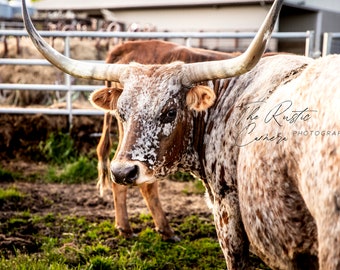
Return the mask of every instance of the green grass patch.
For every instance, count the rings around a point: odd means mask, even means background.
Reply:
[[[47,182],[59,183],[74,184],[81,183],[85,183],[93,181],[97,176],[97,164],[96,160],[91,160],[86,157],[82,156],[74,162],[64,165],[63,167],[59,166],[50,166],[48,169],[45,177]]]
[[[32,214],[27,213],[12,218],[13,223],[29,221],[41,230],[33,234],[39,246],[39,251],[29,255],[18,248],[16,253],[10,256],[0,256],[0,269],[131,269],[225,269],[225,261],[215,235],[213,234],[214,226],[211,219],[206,219],[195,216],[186,219],[181,223],[172,224],[177,234],[181,236],[182,240],[176,243],[162,241],[161,236],[150,227],[141,230],[137,237],[130,239],[120,237],[111,220],[104,220],[96,222],[89,221],[85,218],[49,214],[44,216],[37,217]],[[148,222],[150,217],[146,215],[142,215],[138,218],[140,223]],[[199,228],[203,229],[199,236],[195,235]],[[4,232],[0,228],[0,234]],[[45,226],[46,221],[49,225]]]
[[[169,176],[169,179],[174,181],[185,182],[191,181],[195,179],[194,176],[189,173],[185,172],[184,172],[179,171]]]
[[[20,178],[20,174],[16,172],[12,172],[8,170],[1,168],[0,169],[0,181],[3,182],[12,182],[16,179]]]
[[[44,178],[46,182],[71,184],[84,183],[92,181],[97,178],[97,160],[86,156],[80,156],[74,146],[74,142],[70,135],[71,134],[58,133],[56,134],[52,133],[45,142],[41,142],[39,145],[39,149],[49,165]]]
[[[182,192],[187,195],[194,194],[199,194],[203,195],[204,194],[206,190],[204,185],[202,181],[199,179],[195,179],[191,181],[187,184],[189,185],[183,189]]]
[[[148,214],[144,213],[142,213],[139,215],[139,219],[144,222],[147,223],[151,222],[153,221],[152,216],[151,214],[147,213]]]
[[[5,170],[1,168],[0,169],[0,177],[1,181],[6,182],[10,182],[14,181],[13,173],[9,171]]]
[[[60,132],[56,134],[55,133],[51,133],[48,138],[45,142],[40,142],[39,146],[38,146],[40,150],[42,155],[49,163],[61,165],[65,163],[72,162],[76,160],[78,156],[78,153],[74,146],[74,142],[70,135],[71,134],[66,134]]]
[[[0,205],[1,205],[6,201],[18,202],[18,201],[22,200],[25,196],[25,194],[24,194],[19,191],[14,187],[10,187],[8,188],[4,188],[6,189],[0,188]]]
[[[215,238],[216,237],[216,233],[215,228],[213,224],[213,217],[209,218],[211,219],[206,219],[200,218],[194,215],[193,215],[183,219],[185,220],[178,225],[178,229],[181,233],[180,237],[188,240],[197,239],[203,237],[211,237]]]

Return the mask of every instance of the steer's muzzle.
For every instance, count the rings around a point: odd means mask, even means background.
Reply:
[[[132,163],[128,163],[112,162],[111,165],[111,171],[113,179],[113,181],[117,183],[117,184],[126,185],[132,185],[136,184],[136,180],[138,179],[140,170],[138,165]]]

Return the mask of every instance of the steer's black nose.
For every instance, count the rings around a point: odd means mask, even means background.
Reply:
[[[112,163],[111,166],[111,171],[114,178],[114,181],[119,184],[126,185],[130,185],[134,184],[136,179],[137,179],[139,172],[139,168],[137,165],[125,164],[119,163],[121,164]]]

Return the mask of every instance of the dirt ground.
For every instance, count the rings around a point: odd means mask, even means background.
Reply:
[[[16,224],[8,224],[10,220],[19,216],[24,212],[29,212],[31,216],[47,216],[52,214],[52,216],[74,216],[84,218],[90,222],[98,223],[104,220],[111,220],[114,224],[115,214],[113,204],[111,191],[106,191],[104,195],[100,196],[95,184],[76,184],[72,185],[20,182],[8,183],[0,181],[0,189],[14,188],[25,195],[24,199],[16,201],[8,200],[0,203],[0,227],[2,232],[8,226],[16,226]],[[191,215],[196,215],[208,219],[211,213],[207,206],[203,195],[198,195],[192,192],[192,182],[186,183],[166,180],[160,183],[160,194],[163,207],[170,221],[174,220],[179,221]],[[33,253],[38,251],[40,247],[34,236],[35,233],[43,233],[47,228],[44,226],[40,228],[30,222],[22,224],[19,223],[15,233],[9,235],[0,233],[0,246],[1,254],[13,254],[17,251],[28,253]],[[131,187],[128,191],[127,202],[130,221],[136,221],[141,214],[148,214],[149,212],[143,199],[139,191],[138,187]],[[60,238],[63,232],[56,225],[54,234],[56,238]],[[34,164],[27,164],[27,166],[31,166],[30,170],[34,170]],[[38,164],[36,171],[40,169]]]
[[[28,210],[32,213],[38,213],[42,215],[50,213],[65,215],[72,215],[85,217],[91,220],[112,218],[114,221],[114,211],[111,191],[107,191],[101,198],[95,184],[76,184],[72,185],[60,184],[47,184],[22,182],[8,183],[0,182],[0,188],[15,187],[18,191],[28,195],[26,199],[19,202],[7,202],[1,206],[0,219],[4,218],[14,212]],[[169,217],[185,217],[192,214],[196,214],[202,216],[207,216],[211,213],[207,206],[203,195],[198,195],[191,192],[192,188],[192,183],[187,183],[165,180],[160,183],[160,194],[163,207]],[[138,187],[131,187],[128,191],[127,202],[129,215],[133,216],[149,212],[139,191]]]

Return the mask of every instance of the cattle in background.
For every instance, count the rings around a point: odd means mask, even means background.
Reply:
[[[137,62],[141,64],[164,64],[176,61],[188,62],[186,63],[216,60],[229,59],[239,55],[239,53],[225,53],[194,48],[190,48],[172,43],[155,40],[147,41],[131,41],[115,46],[109,54],[106,60],[107,63],[112,63],[127,64],[131,62]],[[110,183],[112,186],[112,190],[114,198],[116,228],[118,228],[122,236],[130,237],[133,233],[128,220],[128,214],[126,202],[127,190],[127,186],[119,185],[110,180],[111,174],[109,171],[110,163],[109,157],[111,148],[110,131],[112,120],[112,115],[109,111],[104,114],[103,131],[97,148],[98,164],[98,186],[102,194],[104,188]],[[158,193],[158,182],[148,184],[144,184],[140,185],[140,190],[153,217],[157,231],[162,235],[163,239],[178,240],[168,222],[165,214],[162,208]],[[121,85],[113,82],[106,82],[107,91],[115,91],[123,89]],[[120,133],[119,143],[124,133]]]
[[[260,59],[282,1],[275,1],[266,21],[245,53],[232,59],[188,64],[177,62],[165,65],[117,64],[106,65],[84,64],[58,54],[39,37],[24,13],[26,27],[36,46],[48,60],[65,72],[80,77],[120,82],[123,86],[123,91],[99,90],[93,93],[91,98],[94,105],[115,113],[124,131],[119,149],[110,167],[116,183],[129,185],[153,182],[179,169],[190,171],[198,176],[204,181],[211,203],[218,237],[227,262],[228,269],[247,269],[249,247],[273,269],[340,269],[340,154],[338,150],[340,123],[338,116],[340,101],[339,80],[340,56],[330,56],[317,60],[291,55],[278,55]],[[201,81],[208,81],[208,87],[200,85]]]

